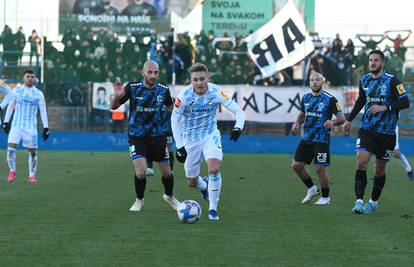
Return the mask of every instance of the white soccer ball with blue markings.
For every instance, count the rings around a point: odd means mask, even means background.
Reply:
[[[198,222],[201,216],[202,210],[200,204],[193,200],[184,200],[178,205],[177,210],[178,217],[181,222],[186,224],[190,224]]]

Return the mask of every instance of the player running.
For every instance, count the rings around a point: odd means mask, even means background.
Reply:
[[[189,186],[203,192],[205,197],[208,189],[209,209],[208,214],[209,220],[219,220],[217,209],[221,190],[222,178],[219,168],[223,157],[220,132],[217,128],[216,112],[220,104],[235,114],[236,118],[236,123],[231,133],[230,139],[236,141],[241,134],[244,125],[245,117],[244,113],[237,103],[224,94],[218,85],[208,82],[209,78],[209,73],[207,68],[204,64],[196,63],[190,68],[191,78],[191,84],[184,88],[179,94],[175,102],[171,119],[173,135],[175,140],[177,149],[176,154],[177,160],[184,163],[185,173],[187,177]],[[201,164],[203,159],[207,162],[208,174],[208,181],[204,180],[199,176]]]

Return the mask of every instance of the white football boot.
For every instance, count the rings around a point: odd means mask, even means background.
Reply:
[[[313,185],[312,187],[308,189],[306,196],[304,198],[301,203],[303,204],[311,201],[313,197],[319,195],[320,193],[320,191],[316,185]]]
[[[144,204],[144,199],[141,199],[141,200],[137,198],[136,199],[133,205],[131,206],[130,211],[136,212],[141,210]]]
[[[154,174],[154,169],[152,168],[147,168],[146,171],[146,176],[153,176]]]
[[[175,210],[177,210],[177,208],[180,203],[174,196],[169,196],[165,194],[163,194],[163,199]]]
[[[323,197],[320,197],[322,198],[319,198],[317,202],[313,203],[316,205],[326,205],[330,204],[330,197],[325,197],[327,198]]]

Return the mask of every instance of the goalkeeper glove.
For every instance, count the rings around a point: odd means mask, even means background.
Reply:
[[[230,138],[230,140],[232,140],[236,142],[240,136],[242,132],[242,130],[240,128],[236,127],[231,131]]]
[[[179,162],[184,163],[186,159],[187,155],[187,153],[184,146],[176,150],[176,158]]]
[[[49,137],[49,129],[48,128],[44,128],[43,130],[42,137],[45,142]]]
[[[10,126],[9,122],[4,122],[3,124],[3,128],[6,134],[9,134],[10,130]]]

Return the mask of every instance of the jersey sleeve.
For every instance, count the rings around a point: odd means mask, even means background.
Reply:
[[[339,103],[335,97],[332,97],[330,104],[331,104],[330,107],[333,113],[333,114],[338,115],[336,114],[340,114],[342,113],[342,109]]]
[[[120,96],[119,101],[119,103],[122,105],[123,104],[130,99],[131,95],[131,88],[130,83],[128,83],[123,86],[124,90],[124,93]]]
[[[305,100],[305,96],[303,96],[300,105],[301,103],[301,112],[304,113],[305,113],[305,108],[304,106],[305,102],[304,104]]]
[[[221,90],[220,89],[217,93],[216,98],[218,103],[224,105],[224,107],[228,108],[234,101]]]
[[[409,108],[410,105],[408,95],[403,85],[399,79],[394,76],[392,79],[390,83],[390,87],[392,98],[391,103],[387,106],[388,110],[401,110]]]
[[[41,93],[39,101],[39,106],[40,114],[43,125],[44,128],[48,128],[48,119],[47,115],[46,104],[45,99],[43,93]]]
[[[391,93],[395,98],[400,99],[404,97],[407,97],[407,94],[405,89],[402,83],[396,76],[392,77],[390,84]]]
[[[182,116],[184,112],[185,106],[186,104],[183,97],[183,94],[180,93],[177,97],[174,103],[173,113],[177,113],[175,114]]]
[[[173,103],[173,102],[170,91],[167,87],[166,94],[166,96],[164,101],[164,105],[168,107],[170,107]]]

